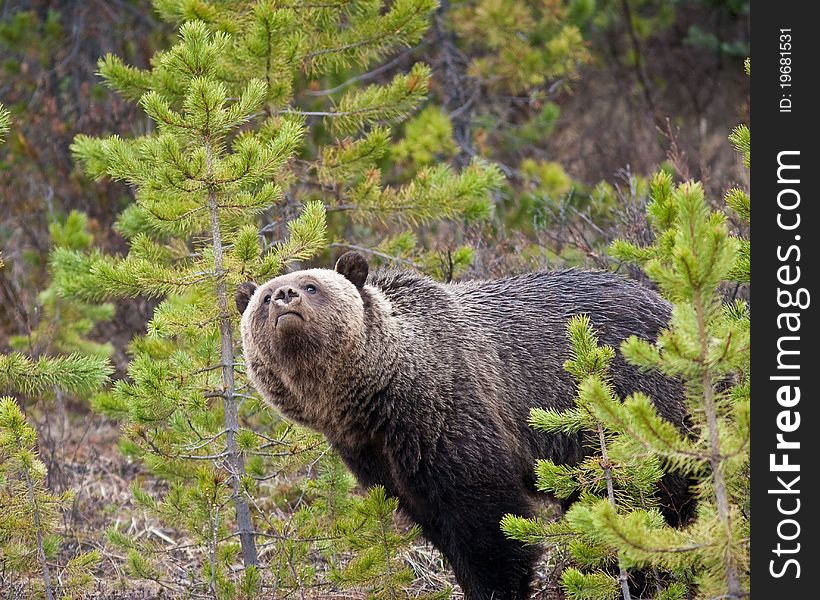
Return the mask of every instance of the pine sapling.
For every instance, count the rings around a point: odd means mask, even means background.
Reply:
[[[623,342],[622,351],[628,361],[647,369],[656,369],[685,381],[693,438],[682,436],[665,425],[647,399],[638,395],[628,400],[621,411],[611,411],[611,420],[644,446],[644,452],[654,455],[676,469],[688,472],[700,482],[698,519],[683,532],[656,533],[655,552],[647,549],[648,532],[631,529],[625,521],[611,520],[604,526],[611,535],[622,535],[621,547],[638,560],[669,564],[686,562],[682,557],[688,552],[702,593],[740,599],[748,588],[748,522],[741,508],[744,473],[748,467],[749,417],[748,375],[749,353],[749,313],[744,301],[723,304],[719,285],[726,280],[748,281],[748,264],[741,241],[729,235],[724,214],[708,210],[700,184],[687,183],[674,187],[668,174],[658,174],[653,181],[653,204],[648,207],[656,228],[657,242],[651,247],[637,248],[621,242],[613,248],[620,257],[640,261],[648,274],[674,304],[671,323],[654,344],[633,338]],[[676,548],[677,556],[669,552],[663,560],[663,548]]]
[[[491,211],[489,192],[501,185],[500,171],[476,159],[458,173],[445,164],[422,165],[408,183],[384,184],[379,161],[391,144],[391,128],[419,107],[427,93],[430,69],[419,63],[384,83],[347,85],[327,94],[306,93],[420,41],[436,4],[430,0],[287,5],[265,1],[196,2],[156,0],[159,15],[179,25],[178,43],[154,56],[151,69],[137,70],[110,54],[99,61],[105,84],[140,104],[157,128],[135,139],[76,137],[72,150],[91,176],[121,180],[133,188],[135,200],[119,217],[116,227],[130,245],[127,257],[61,249],[54,258],[55,269],[78,274],[60,279],[60,293],[93,300],[143,296],[160,299],[145,334],[131,341],[128,377],[95,398],[95,408],[123,423],[121,447],[170,483],[169,492],[158,498],[135,489],[135,499],[155,517],[193,539],[201,569],[190,575],[204,593],[229,597],[249,593],[265,576],[268,589],[302,590],[316,584],[317,570],[298,562],[320,543],[303,507],[330,490],[310,490],[303,481],[295,495],[292,480],[311,471],[328,455],[324,442],[270,414],[248,383],[237,344],[237,316],[228,300],[237,285],[248,280],[263,281],[324,251],[338,230],[351,221],[373,236],[387,223],[410,227],[447,218],[484,219]],[[157,549],[112,530],[108,539],[127,552],[131,572],[171,587]],[[278,552],[260,565],[260,542]],[[469,253],[459,252],[451,264],[461,269]]]
[[[548,525],[539,519],[529,520],[507,515],[502,522],[502,527],[509,536],[527,543],[553,541],[567,549],[575,564],[565,569],[561,575],[560,583],[568,597],[574,600],[608,600],[620,596],[625,600],[631,599],[629,567],[616,548],[602,540],[578,516],[592,506],[604,501],[614,512],[625,513],[637,508],[650,510],[655,504],[656,485],[663,474],[657,460],[639,457],[635,443],[611,426],[596,407],[601,405],[614,406],[621,402],[614,394],[608,370],[616,352],[609,346],[598,346],[598,340],[588,316],[578,315],[569,320],[567,327],[572,347],[572,357],[563,365],[577,382],[578,390],[574,408],[564,411],[535,408],[531,410],[530,425],[546,434],[575,434],[583,436],[592,452],[577,466],[558,465],[547,460],[539,460],[536,466],[537,488],[560,499],[580,496],[562,520]],[[610,575],[612,568],[617,568],[618,577]]]
[[[56,564],[61,542],[57,534],[62,524],[61,513],[69,508],[73,495],[70,490],[58,495],[50,493],[45,487],[46,467],[38,458],[36,432],[26,421],[15,400],[4,396],[0,401],[0,564],[3,574],[0,578],[11,590],[40,592],[48,600],[64,597],[87,590],[93,579],[90,573],[101,557],[98,551],[77,554],[62,566]],[[20,576],[23,582],[15,581],[15,576]],[[39,578],[33,578],[33,573],[39,573]]]

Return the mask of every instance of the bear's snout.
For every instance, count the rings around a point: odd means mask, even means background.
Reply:
[[[272,301],[269,311],[275,321],[275,325],[277,329],[283,331],[298,330],[300,323],[306,320],[305,316],[302,309],[302,297],[299,291],[294,287],[290,285],[285,285],[276,289],[272,295]]]
[[[301,297],[298,291],[291,286],[282,286],[275,291],[274,298],[275,303],[280,306],[293,306],[299,304],[301,301]]]

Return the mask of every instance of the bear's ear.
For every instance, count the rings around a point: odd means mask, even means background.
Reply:
[[[354,284],[357,289],[361,289],[364,284],[368,274],[369,267],[366,259],[359,252],[350,251],[343,254],[336,262],[335,270]]]
[[[253,294],[257,288],[256,284],[252,282],[244,282],[238,286],[235,292],[235,300],[236,306],[240,314],[243,314],[246,309]]]

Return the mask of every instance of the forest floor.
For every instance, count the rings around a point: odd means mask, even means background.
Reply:
[[[137,482],[148,492],[162,492],[163,484],[152,477],[144,468],[121,453],[117,445],[121,433],[116,424],[92,413],[79,414],[76,406],[67,411],[71,418],[64,426],[50,409],[48,416],[29,414],[38,424],[40,454],[48,469],[50,490],[57,493],[71,489],[74,493],[71,509],[65,513],[63,527],[63,552],[66,560],[80,551],[100,550],[102,558],[95,572],[94,592],[85,597],[122,600],[184,597],[180,590],[189,589],[189,574],[196,571],[199,552],[181,532],[169,529],[135,503],[130,487]],[[124,533],[165,546],[169,549],[165,565],[177,577],[161,583],[125,577],[126,557],[106,544],[102,532],[112,527]],[[411,598],[436,593],[448,586],[452,588],[451,598],[458,600],[463,596],[441,554],[421,537],[404,558],[417,577],[407,591]],[[563,598],[557,585],[557,569],[548,551],[537,567],[532,600],[559,600]],[[308,589],[283,593],[262,594],[259,598],[342,599],[367,598],[366,591]],[[0,598],[20,597],[10,589],[0,590]],[[325,568],[320,558],[316,557],[316,569]],[[410,527],[409,520],[401,519],[400,526]]]

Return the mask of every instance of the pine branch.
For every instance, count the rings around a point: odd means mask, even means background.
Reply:
[[[0,355],[0,389],[13,388],[27,395],[41,394],[55,388],[67,392],[81,394],[92,392],[104,385],[113,371],[108,359],[96,356],[84,356],[77,354],[55,357],[41,357],[35,361],[19,353],[14,353],[7,355]]]
[[[3,144],[5,140],[5,135],[8,131],[10,126],[11,119],[9,111],[0,103],[0,144]]]
[[[418,270],[423,270],[422,266],[410,260],[405,259],[399,256],[387,254],[374,249],[354,244],[333,242],[329,244],[329,247],[334,248],[345,248],[350,250],[354,250],[379,257],[391,263],[395,263],[404,264]]]
[[[425,44],[420,44],[414,47],[409,48],[390,61],[376,68],[353,77],[332,88],[321,90],[305,90],[305,94],[311,96],[329,96],[339,92],[354,84],[374,77],[390,69],[400,63],[407,57],[425,46]]]

